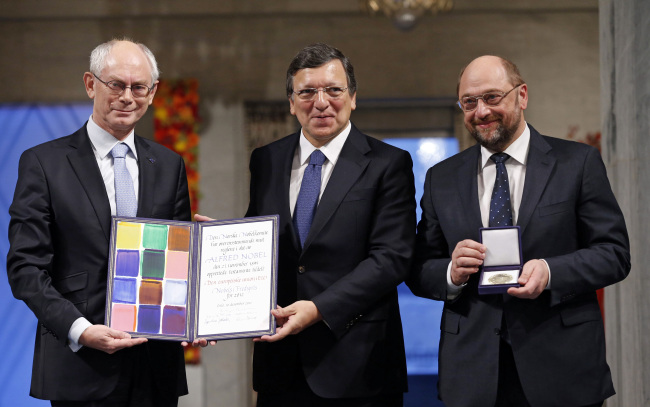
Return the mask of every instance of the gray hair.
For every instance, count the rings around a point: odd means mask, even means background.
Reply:
[[[138,46],[148,59],[151,70],[152,84],[158,80],[160,74],[155,57],[149,48],[144,45],[144,44],[136,42],[128,38],[121,38],[117,39],[113,39],[99,45],[91,52],[90,59],[90,72],[98,76],[99,76],[106,65],[106,59],[115,45],[119,42],[125,41],[130,42]]]

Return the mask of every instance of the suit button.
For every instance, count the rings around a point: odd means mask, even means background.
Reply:
[[[501,334],[501,330],[499,328],[495,328],[494,331],[494,333],[498,336],[502,335]]]
[[[306,270],[304,266],[299,266],[298,268],[298,272],[299,274],[303,274]]]

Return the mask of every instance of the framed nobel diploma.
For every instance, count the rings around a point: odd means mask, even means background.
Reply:
[[[254,337],[275,333],[275,321],[270,312],[277,305],[277,285],[278,215],[203,222],[188,222],[138,218],[112,217],[105,322],[107,326],[130,333],[135,337],[181,341],[192,341],[196,339],[216,340]]]
[[[507,292],[508,288],[513,287],[519,287],[518,281],[523,265],[522,258],[520,228],[517,226],[503,227],[483,228],[479,229],[481,243],[485,245],[487,249],[480,276],[478,290],[480,294],[502,294]]]

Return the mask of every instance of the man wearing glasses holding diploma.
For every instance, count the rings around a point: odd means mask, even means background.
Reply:
[[[407,283],[416,295],[446,302],[442,316],[439,358],[439,395],[447,407],[501,406],[564,407],[600,406],[614,391],[609,368],[606,362],[604,330],[595,290],[625,279],[630,269],[629,244],[624,219],[610,187],[600,153],[594,148],[578,143],[543,136],[525,122],[524,113],[528,103],[528,88],[514,63],[495,56],[483,56],[472,61],[461,73],[458,84],[459,104],[464,113],[465,125],[478,144],[436,165],[428,171],[421,205],[423,212],[418,228],[416,253],[413,272]],[[513,225],[520,227],[523,268],[518,279],[519,287],[510,287],[505,294],[478,295],[479,271],[486,254],[486,246],[478,243],[480,227],[500,227]],[[495,282],[502,283],[508,276],[502,273]]]
[[[401,407],[406,384],[406,366],[396,287],[408,274],[415,237],[415,207],[412,162],[408,153],[362,134],[349,120],[356,105],[356,81],[351,63],[340,51],[325,44],[315,44],[302,49],[292,61],[287,72],[287,95],[291,110],[302,126],[301,131],[254,151],[250,159],[251,183],[248,216],[279,214],[278,310],[272,311],[278,322],[277,334],[256,339],[253,367],[253,384],[258,393],[258,407]]]
[[[9,282],[15,297],[24,301],[38,318],[30,395],[50,401],[53,407],[172,407],[177,405],[178,397],[187,393],[183,350],[179,343],[133,338],[127,333],[104,326],[111,215],[190,221],[190,204],[184,164],[181,157],[165,147],[134,135],[134,128],[152,102],[157,86],[159,74],[155,58],[146,46],[126,40],[114,40],[100,45],[91,53],[90,70],[83,75],[86,92],[93,101],[93,112],[87,123],[74,134],[28,149],[21,157],[9,228],[10,249],[7,260]]]

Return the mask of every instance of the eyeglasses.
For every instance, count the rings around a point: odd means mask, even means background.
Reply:
[[[153,87],[149,88],[148,86],[141,84],[137,84],[130,86],[126,86],[123,82],[115,80],[110,81],[106,82],[101,79],[95,74],[93,72],[93,76],[105,85],[106,85],[112,94],[120,95],[128,88],[130,89],[133,96],[136,97],[144,97],[148,96],[153,89]]]
[[[507,92],[495,91],[488,92],[481,95],[473,96],[466,96],[461,98],[457,103],[458,105],[463,111],[468,112],[475,110],[478,106],[478,100],[482,99],[486,105],[491,106],[495,106],[499,104],[507,95],[523,84],[519,84]]]
[[[309,88],[292,92],[297,95],[299,99],[306,101],[310,101],[316,98],[320,91],[322,91],[328,95],[331,99],[335,99],[341,96],[348,88],[344,88],[332,86],[331,87],[317,88]]]

